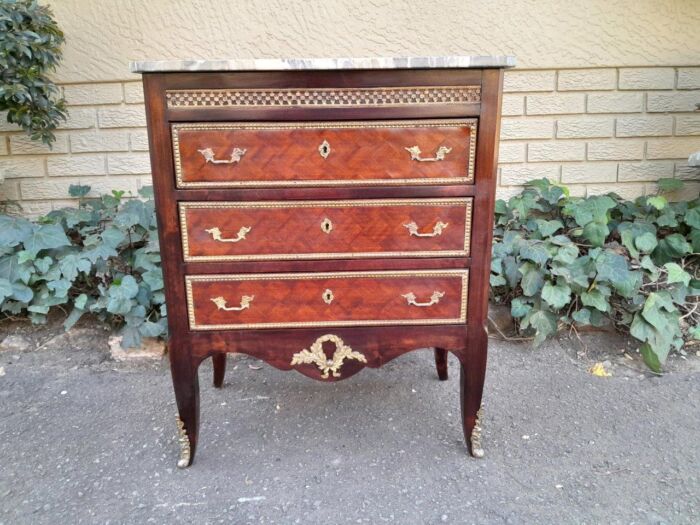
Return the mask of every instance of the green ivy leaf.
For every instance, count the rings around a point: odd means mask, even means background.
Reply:
[[[608,225],[596,222],[589,222],[583,229],[583,237],[591,243],[595,247],[602,247],[609,232]]]
[[[689,210],[688,210],[683,219],[686,224],[697,230],[700,230],[700,206],[698,206]]]
[[[508,202],[508,206],[512,211],[515,217],[522,219],[526,218],[531,210],[536,210],[543,211],[542,205],[537,202],[537,196],[534,192],[526,191],[521,194],[522,195],[511,197]]]
[[[518,269],[523,276],[521,280],[521,285],[523,292],[526,296],[535,296],[541,289],[544,284],[544,272],[532,263],[523,263],[523,265]]]
[[[591,324],[591,311],[587,308],[583,308],[572,313],[572,319],[578,324],[584,326]]]
[[[533,240],[529,240],[523,242],[520,248],[520,254],[521,258],[530,260],[541,266],[545,265],[551,256],[545,245],[542,241]]]
[[[667,279],[668,283],[681,283],[685,286],[689,285],[691,279],[691,275],[685,271],[682,267],[675,263],[666,263],[664,266],[668,273]]]
[[[88,296],[84,293],[79,295],[79,296],[75,298],[74,303],[75,307],[82,310],[85,309],[88,300]]]
[[[42,274],[48,273],[52,263],[53,263],[53,259],[49,256],[45,256],[45,257],[34,260],[34,265],[38,272]]]
[[[520,272],[518,270],[518,264],[515,257],[509,255],[504,258],[503,261],[504,274],[506,278],[508,286],[513,289],[515,288],[520,280],[521,276]]]
[[[679,256],[683,256],[691,252],[691,247],[690,245],[681,234],[676,233],[666,237],[664,240],[668,242],[669,247]]]
[[[657,247],[652,254],[652,258],[656,264],[660,265],[682,257],[691,252],[692,248],[683,235],[677,233],[673,233],[660,240]]]
[[[668,208],[664,213],[657,217],[655,221],[658,226],[662,227],[670,227],[674,228],[678,226],[678,221],[676,220],[676,216],[674,211]]]
[[[577,246],[573,244],[562,246],[557,250],[555,257],[553,257],[553,261],[560,262],[566,265],[573,263],[577,259],[579,255],[579,250]]]
[[[670,346],[668,349],[660,348],[654,348],[650,343],[643,343],[640,348],[643,359],[646,365],[655,372],[660,373],[662,369],[662,363],[665,362]]]
[[[532,305],[528,303],[524,297],[515,297],[511,302],[511,315],[515,318],[521,318],[528,314],[532,308]]]
[[[655,235],[649,232],[645,232],[640,235],[634,239],[635,247],[642,252],[651,253],[655,249],[658,244],[657,240]]]
[[[81,198],[86,196],[91,190],[91,186],[87,185],[81,185],[69,185],[69,195],[74,198]]]
[[[606,249],[602,251],[595,261],[596,272],[598,273],[597,280],[606,280],[614,285],[621,284],[628,280],[630,276],[627,260],[622,256]]]
[[[145,321],[139,328],[140,334],[145,337],[158,337],[164,333],[164,329],[163,325],[149,321]]]
[[[534,345],[537,346],[543,342],[549,335],[556,333],[557,329],[557,316],[550,312],[542,309],[531,314],[529,318],[529,323],[536,331],[534,341]]]
[[[116,248],[123,242],[127,239],[127,235],[122,231],[118,228],[114,226],[110,226],[103,231],[101,235],[102,240],[108,247],[112,248]]]
[[[34,294],[31,288],[19,282],[15,282],[12,286],[12,293],[11,297],[16,300],[23,303],[28,303],[33,299]]]
[[[585,226],[593,221],[603,225],[607,224],[608,220],[608,210],[615,208],[615,201],[607,195],[595,196],[570,202],[564,209],[568,214],[573,216],[578,225]]]
[[[35,253],[35,254],[44,249],[53,249],[65,246],[69,246],[70,242],[62,228],[56,224],[46,224],[48,225],[35,226],[32,232],[27,239],[23,243],[26,250]]]
[[[118,252],[114,248],[109,246],[105,244],[99,244],[93,248],[83,252],[84,257],[94,264],[99,260],[106,260],[111,257],[118,257]]]
[[[657,181],[657,186],[661,192],[671,192],[679,190],[683,187],[683,181],[679,179],[669,178],[662,178]]]
[[[690,240],[692,244],[692,251],[695,253],[700,253],[700,229],[694,228],[689,235]]]
[[[127,325],[121,330],[120,334],[122,337],[121,347],[125,348],[137,348],[141,346],[141,334],[138,327],[134,326]]]
[[[549,281],[543,285],[541,296],[553,309],[558,310],[569,304],[571,296],[571,289],[567,284],[558,282],[555,286]]]
[[[124,275],[119,283],[113,283],[109,290],[110,295],[127,298],[130,299],[135,297],[138,292],[138,285],[134,277],[130,275]]]
[[[0,247],[13,247],[25,241],[32,233],[34,228],[31,222],[22,218],[0,215]]]
[[[4,278],[0,278],[0,303],[1,305],[6,298],[11,296],[13,292],[13,288],[12,284],[9,280]]]
[[[55,296],[59,298],[65,298],[72,285],[71,282],[65,279],[59,279],[61,280],[51,281],[46,284],[50,290],[54,292]]]
[[[77,254],[68,254],[59,261],[59,266],[61,273],[66,280],[72,282],[76,279],[79,272],[83,272],[88,273],[92,268],[89,260],[81,258],[81,256]]]
[[[490,286],[494,287],[505,286],[507,283],[506,279],[501,275],[491,274],[489,280]]]
[[[152,292],[164,289],[164,284],[162,272],[159,270],[151,270],[146,272],[142,276],[143,279],[150,288]],[[504,278],[502,286],[506,284],[505,279]]]
[[[555,232],[564,227],[563,223],[559,219],[551,220],[545,220],[539,219],[535,221],[537,225],[538,230],[540,234],[543,238],[552,236]]]
[[[65,331],[70,330],[77,322],[82,316],[85,312],[84,310],[75,306],[66,319],[63,324]]]
[[[646,201],[648,205],[653,207],[658,210],[664,209],[668,204],[668,202],[666,198],[662,196],[653,196],[651,197],[647,197]]]
[[[508,207],[505,201],[501,199],[497,199],[495,203],[495,214],[500,215],[507,215],[508,213]]]
[[[595,288],[591,290],[581,293],[581,300],[583,305],[595,308],[601,312],[607,312],[609,307],[607,297],[603,295],[599,289]]]

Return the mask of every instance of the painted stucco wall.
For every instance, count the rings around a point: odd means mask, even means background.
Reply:
[[[419,55],[442,54],[512,54],[518,57],[518,69],[506,72],[498,192],[503,198],[518,191],[526,180],[545,176],[569,185],[573,194],[582,195],[614,190],[631,197],[656,191],[654,181],[662,177],[678,177],[687,180],[684,196],[697,195],[700,187],[699,171],[687,168],[687,154],[700,149],[700,114],[693,111],[700,98],[700,0],[559,0],[449,0],[438,2],[411,0],[148,0],[49,0],[67,37],[63,64],[55,76],[65,93],[71,117],[58,133],[53,150],[31,142],[16,128],[0,122],[0,177],[7,179],[0,186],[0,200],[20,200],[27,214],[38,215],[65,204],[69,184],[90,183],[96,193],[117,189],[132,191],[150,182],[143,97],[138,76],[128,72],[129,60],[186,58]]]
[[[526,69],[698,65],[700,46],[700,2],[693,0],[387,0],[57,0],[49,1],[69,39],[59,79],[66,82],[105,81],[130,78],[127,69],[128,60],[152,58],[196,58],[229,57],[256,58],[294,56],[352,56],[458,54],[512,54],[518,57],[519,67]]]

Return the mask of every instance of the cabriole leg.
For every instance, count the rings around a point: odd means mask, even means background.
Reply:
[[[191,465],[195,455],[198,438],[200,412],[198,373],[198,364],[192,363],[187,352],[178,352],[175,348],[171,353],[171,370],[178,411],[178,421],[180,456],[177,466],[182,469]]]
[[[439,380],[444,381],[448,379],[448,353],[446,349],[438,348],[434,349],[435,362],[438,376]]]
[[[218,388],[222,388],[225,375],[226,367],[226,361],[227,353],[220,353],[218,354],[214,354],[212,358],[213,364],[213,383],[214,387]]]
[[[460,357],[460,398],[461,412],[464,436],[469,452],[473,457],[480,458],[484,456],[481,439],[481,433],[483,421],[482,402],[482,395],[485,377],[487,336],[485,331],[480,330],[468,337],[466,350]]]

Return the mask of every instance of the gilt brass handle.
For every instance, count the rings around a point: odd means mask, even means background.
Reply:
[[[402,225],[407,228],[410,234],[410,235],[418,237],[433,237],[441,235],[442,231],[448,226],[448,223],[444,223],[440,221],[438,221],[433,228],[432,233],[420,233],[418,230],[418,225],[414,222],[412,222]]]
[[[416,294],[410,292],[401,296],[407,299],[408,305],[420,307],[428,307],[433,305],[439,303],[440,299],[445,295],[446,292],[434,291],[429,302],[416,302]]]
[[[439,147],[436,152],[435,157],[431,157],[421,158],[421,149],[417,146],[413,146],[404,148],[411,154],[411,160],[422,162],[427,162],[440,161],[444,160],[445,156],[453,150],[451,148],[444,146]]]
[[[246,152],[248,150],[242,148],[234,147],[231,153],[230,159],[227,160],[223,159],[216,159],[215,154],[212,148],[206,148],[197,151],[205,158],[206,163],[219,164],[234,164],[239,163],[242,157]]]
[[[292,355],[291,366],[302,364],[314,364],[322,373],[321,377],[326,380],[331,373],[333,377],[341,377],[339,370],[345,360],[356,360],[362,363],[367,363],[367,359],[362,353],[352,350],[339,336],[332,334],[328,334],[320,337],[310,346],[310,349],[305,349]],[[323,342],[332,342],[336,348],[331,358],[327,357],[323,349]]]
[[[252,227],[244,227],[246,226],[240,228],[235,238],[226,238],[222,237],[222,231],[217,227],[204,230],[211,235],[215,241],[222,242],[235,243],[240,241],[246,239],[246,235],[251,231]]]
[[[232,307],[226,306],[227,302],[222,296],[211,298],[211,301],[215,303],[215,304],[219,310],[230,311],[241,311],[249,308],[250,304],[253,300],[255,296],[250,296],[244,295],[241,299],[240,306]]]

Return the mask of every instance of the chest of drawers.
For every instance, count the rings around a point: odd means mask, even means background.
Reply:
[[[198,364],[212,356],[215,387],[223,384],[227,352],[243,352],[283,370],[294,370],[322,382],[347,379],[365,367],[379,367],[402,354],[419,348],[433,347],[439,380],[447,379],[447,352],[452,352],[460,362],[462,420],[466,445],[473,456],[483,456],[479,420],[487,352],[486,318],[503,67],[514,65],[511,57],[446,57],[442,58],[278,61],[148,62],[132,64],[132,70],[143,73],[151,158],[170,329],[169,350],[180,432],[180,468],[191,465],[198,442],[199,414]]]

